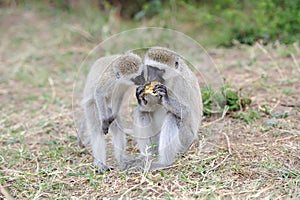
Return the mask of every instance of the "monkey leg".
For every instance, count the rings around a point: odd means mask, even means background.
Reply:
[[[159,157],[158,162],[153,162],[151,165],[150,169],[153,170],[166,167],[170,165],[174,162],[177,157],[178,153],[182,151],[183,148],[180,140],[179,133],[178,120],[172,113],[168,113],[163,123],[160,134],[158,152],[159,150]]]
[[[106,145],[105,138],[104,134],[100,133],[99,132],[96,136],[95,134],[91,142],[94,159],[94,163],[98,168],[99,173],[101,173],[104,171],[112,170],[114,168],[106,165]]]
[[[128,160],[126,152],[126,145],[127,141],[126,140],[126,136],[125,132],[122,131],[122,125],[117,122],[120,120],[116,120],[111,124],[110,129],[112,133],[112,141],[114,148],[114,153],[115,157],[118,162],[120,166],[121,169],[124,164],[127,160]]]
[[[150,156],[156,152],[157,150],[158,140],[157,131],[156,125],[151,113],[142,111],[140,111],[138,107],[135,111],[134,116],[134,136],[137,142],[140,152],[145,156]]]
[[[92,150],[92,152],[94,159],[94,164],[97,166],[100,173],[107,170],[111,170],[113,168],[106,165],[106,147],[105,136],[102,132],[101,125],[96,105],[94,103],[90,103],[84,106],[84,111],[86,122],[87,127],[89,134],[89,138]]]

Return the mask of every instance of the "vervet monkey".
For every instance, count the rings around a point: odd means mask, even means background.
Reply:
[[[103,57],[97,60],[90,70],[88,75],[83,94],[82,103],[84,114],[78,136],[81,144],[86,145],[90,143],[94,160],[94,164],[98,167],[99,171],[109,170],[113,168],[106,165],[106,147],[105,136],[110,128],[112,135],[112,140],[114,147],[115,159],[117,160],[121,166],[126,158],[125,148],[126,146],[126,135],[124,134],[116,121],[125,92],[132,86],[135,85],[143,84],[144,80],[142,69],[142,61],[140,57],[132,53],[127,53],[120,55],[115,55]],[[88,139],[83,138],[83,133],[86,126],[88,133]]]
[[[146,81],[150,82],[157,81],[161,84],[156,84],[153,90],[153,94],[145,94],[145,89],[146,85],[139,86],[136,90],[136,95],[138,102],[138,106],[135,111],[134,116],[134,131],[136,135],[138,145],[141,152],[145,154],[148,149],[152,153],[158,151],[158,161],[151,163],[150,168],[152,170],[169,166],[175,161],[178,154],[187,151],[191,144],[197,139],[198,131],[201,122],[203,109],[202,101],[199,84],[196,77],[182,58],[177,53],[162,47],[153,47],[146,53],[144,61],[145,67],[145,73]]]

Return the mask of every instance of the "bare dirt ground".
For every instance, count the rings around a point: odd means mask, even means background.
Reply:
[[[174,199],[196,198],[203,199],[300,199],[300,48],[298,44],[287,46],[280,44],[265,46],[258,44],[251,47],[239,46],[229,49],[207,49],[217,65],[221,74],[229,84],[243,90],[252,100],[251,106],[247,110],[229,114],[222,119],[207,117],[200,132],[200,141],[196,144],[170,168],[161,171],[140,173],[124,173],[117,170],[99,175],[92,165],[92,157],[87,151],[77,146],[75,124],[72,118],[72,87],[78,64],[95,44],[90,39],[90,35],[80,28],[85,23],[73,17],[41,15],[33,11],[2,9],[0,13],[0,73],[0,102],[1,106],[0,119],[0,179],[1,187],[0,198],[33,199],[64,199],[141,198]]]

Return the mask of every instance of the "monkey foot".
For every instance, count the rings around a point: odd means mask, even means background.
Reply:
[[[105,172],[109,172],[114,170],[114,167],[110,166],[106,166],[104,167],[98,167],[97,173],[98,172],[100,174],[104,173]]]
[[[114,167],[110,166],[108,166],[104,164],[99,161],[94,161],[94,165],[98,167],[98,168],[97,172],[100,173],[100,174],[105,172],[114,170]]]

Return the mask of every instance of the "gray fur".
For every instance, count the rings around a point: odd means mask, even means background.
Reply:
[[[132,53],[126,53],[121,55],[115,55],[103,57],[97,60],[90,70],[87,79],[83,94],[82,104],[84,115],[81,121],[80,129],[78,135],[78,139],[80,144],[85,146],[90,145],[92,149],[92,153],[94,158],[94,164],[98,167],[99,171],[109,170],[113,168],[106,165],[106,149],[105,136],[110,128],[112,134],[112,138],[114,147],[115,157],[121,166],[126,158],[126,136],[121,129],[116,121],[125,92],[130,87],[136,82],[132,81],[137,77],[141,76],[142,66],[142,61],[140,57]],[[83,134],[86,127],[88,134],[88,138],[84,138]]]
[[[163,92],[159,95],[155,96],[149,95],[144,96],[146,103],[141,100],[135,111],[134,120],[134,131],[136,132],[138,145],[141,152],[145,152],[148,146],[154,142],[158,147],[158,160],[152,162],[150,168],[152,170],[169,166],[175,161],[179,153],[183,153],[187,151],[190,146],[198,137],[198,130],[201,122],[203,109],[200,88],[196,77],[189,68],[181,57],[177,53],[162,47],[153,47],[146,53],[144,63],[146,67],[146,73],[147,81],[159,81],[166,87],[167,95]],[[155,71],[159,72],[156,76]]]

